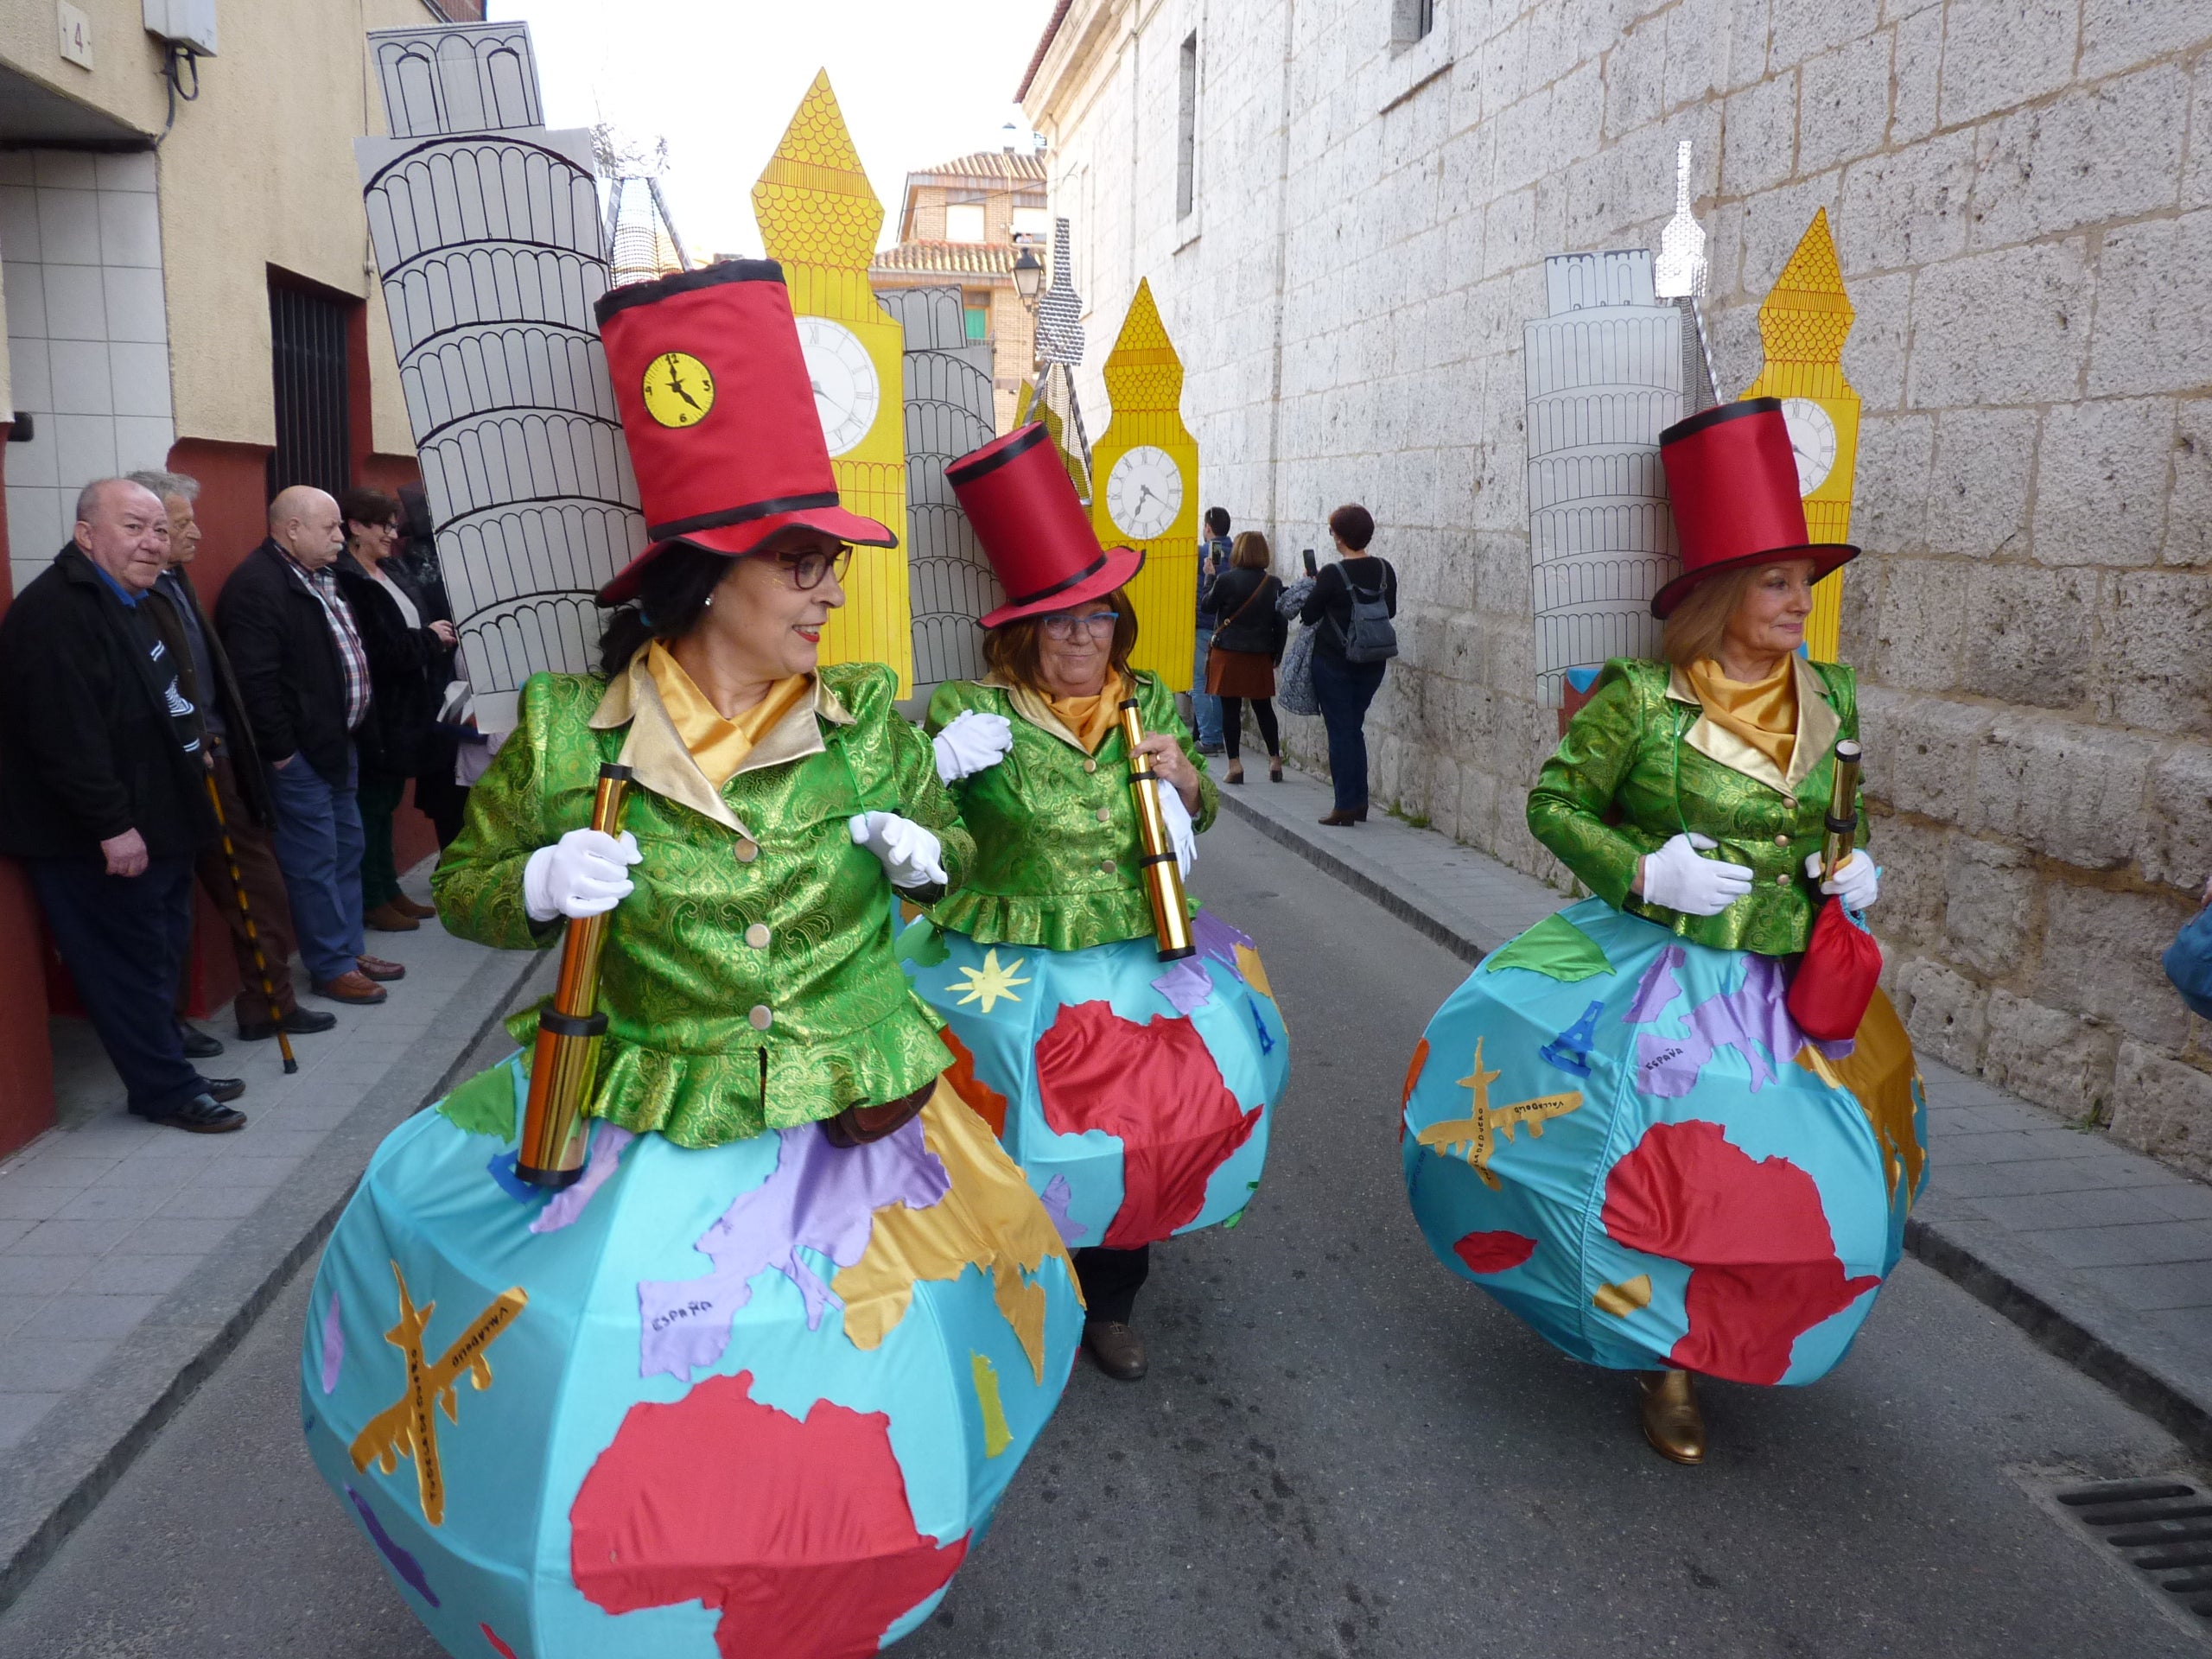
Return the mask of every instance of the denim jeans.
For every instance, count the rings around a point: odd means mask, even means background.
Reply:
[[[1212,627],[1210,624],[1199,623],[1196,639],[1192,697],[1193,719],[1198,741],[1203,746],[1219,746],[1224,741],[1220,699],[1205,692]]]
[[[1340,812],[1363,810],[1368,806],[1368,754],[1363,733],[1363,717],[1382,680],[1387,663],[1357,664],[1316,648],[1311,659],[1313,686],[1325,726],[1336,810]]]
[[[364,949],[361,868],[365,842],[356,798],[358,762],[350,757],[345,785],[336,786],[318,773],[303,755],[296,755],[286,766],[268,768],[276,821],[272,840],[283,873],[300,951],[314,983],[322,986],[354,969]]]

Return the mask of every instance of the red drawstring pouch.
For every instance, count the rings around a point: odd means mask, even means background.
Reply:
[[[1806,1035],[1818,1041],[1834,1042],[1854,1038],[1878,985],[1883,959],[1878,944],[1859,918],[1851,913],[1838,897],[1830,896],[1818,913],[1785,1001],[1789,1014]]]

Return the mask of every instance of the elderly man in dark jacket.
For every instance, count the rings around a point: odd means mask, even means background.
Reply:
[[[403,966],[365,954],[359,874],[365,842],[356,795],[359,771],[354,738],[367,720],[371,700],[368,662],[359,625],[332,569],[344,545],[338,505],[321,490],[296,485],[279,493],[269,509],[270,535],[228,578],[219,602],[216,621],[233,667],[274,801],[276,851],[285,880],[300,949],[318,995],[361,1006],[385,1001],[382,982],[404,977]]]
[[[241,1081],[202,1077],[184,1055],[173,1008],[179,973],[190,940],[194,861],[213,829],[199,715],[181,689],[175,661],[146,613],[144,598],[162,569],[168,545],[167,516],[153,493],[124,479],[89,484],[79,496],[73,539],[11,605],[0,628],[0,849],[21,860],[93,1025],[124,1082],[133,1114],[199,1134],[237,1130],[246,1118],[223,1103],[244,1092]]]

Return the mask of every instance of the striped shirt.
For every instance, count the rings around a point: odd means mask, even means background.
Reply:
[[[349,732],[359,728],[370,705],[371,690],[367,658],[352,609],[338,588],[335,570],[330,564],[311,572],[286,552],[285,557],[312,594],[321,604],[340,657],[346,685],[346,727]]]

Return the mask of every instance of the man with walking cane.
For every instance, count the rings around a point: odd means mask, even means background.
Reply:
[[[187,697],[200,711],[212,765],[213,802],[230,845],[210,843],[197,859],[198,880],[229,928],[241,985],[233,1006],[240,1039],[251,1041],[328,1031],[337,1023],[334,1014],[298,1007],[289,968],[295,941],[283,882],[269,836],[273,819],[264,770],[229,659],[188,574],[202,536],[194,517],[198,480],[173,472],[141,472],[130,478],[162,499],[170,537],[166,567],[151,589],[157,602],[149,612],[169,647]]]

